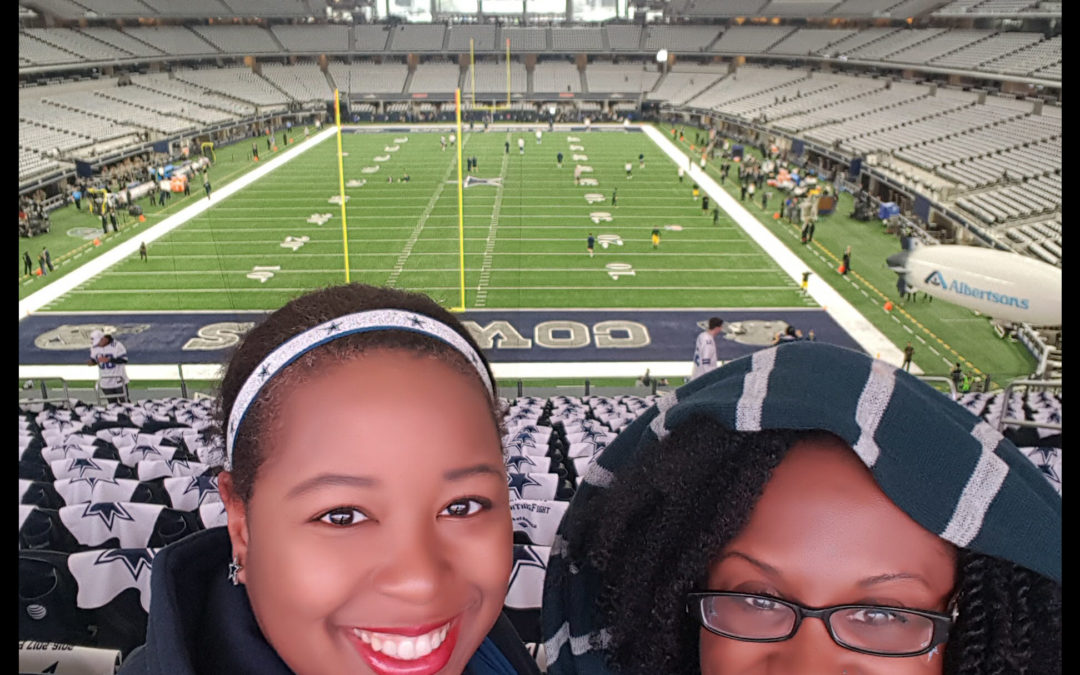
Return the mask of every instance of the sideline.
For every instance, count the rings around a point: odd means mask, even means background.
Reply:
[[[667,155],[679,166],[686,166],[689,177],[700,186],[720,208],[728,214],[795,282],[800,283],[806,266],[802,261],[733,197],[720,187],[713,178],[704,172],[665,136],[661,131],[650,125],[641,125],[643,132]],[[810,277],[807,292],[866,352],[894,365],[900,365],[903,360],[903,352],[828,283],[815,274]],[[914,374],[923,374],[923,370],[913,363],[910,370]]]
[[[19,302],[19,316],[20,320],[88,281],[117,263],[137,253],[141,242],[150,243],[164,236],[228,197],[310,149],[316,147],[336,133],[336,127],[331,126],[312,137],[308,143],[303,143],[282,153],[218,190],[213,191],[211,199],[202,199],[164,219],[144,232],[143,236],[125,241],[56,281],[33,293]]]

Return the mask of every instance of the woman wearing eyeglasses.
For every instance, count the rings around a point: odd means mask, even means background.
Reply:
[[[641,417],[594,461],[564,519],[549,562],[544,601],[545,649],[551,675],[579,673],[829,674],[865,675],[1023,673],[1040,675],[1061,672],[1061,499],[1037,468],[994,429],[905,372],[856,352],[818,343],[798,342],[767,349],[733,362],[685,386]]]

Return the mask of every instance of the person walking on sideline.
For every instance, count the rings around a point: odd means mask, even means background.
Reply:
[[[910,368],[913,355],[914,349],[910,341],[908,341],[903,351],[904,357],[902,367],[905,371],[910,372]]]
[[[843,270],[842,274],[846,276],[851,270],[851,247],[852,246],[848,245],[845,250],[842,257],[842,262]]]
[[[53,265],[51,261],[51,255],[47,248],[48,247],[43,247],[42,251],[44,258],[44,262],[50,272],[52,272],[54,269]]]
[[[204,185],[203,185],[208,201],[211,197],[211,193],[212,187],[208,176],[204,176]]]
[[[148,260],[147,253],[147,248],[145,242],[141,242],[139,250],[140,259],[145,262]]]
[[[24,251],[23,256],[23,273],[27,275],[33,275],[33,261],[30,255],[27,251]]]

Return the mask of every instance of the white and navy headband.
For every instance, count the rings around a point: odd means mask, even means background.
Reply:
[[[358,312],[336,318],[313,327],[293,337],[266,356],[250,374],[237,396],[230,411],[226,439],[226,470],[232,470],[232,459],[237,433],[248,410],[267,382],[283,369],[304,354],[324,344],[354,334],[390,330],[400,330],[428,336],[448,345],[465,356],[480,376],[490,397],[494,400],[494,389],[487,369],[481,357],[465,338],[445,324],[431,317],[413,312],[389,309]]]

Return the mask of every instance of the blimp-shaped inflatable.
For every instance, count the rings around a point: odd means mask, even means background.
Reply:
[[[920,291],[937,298],[969,308],[994,318],[1043,326],[1056,326],[1062,323],[1062,270],[1039,260],[1006,251],[962,245],[929,245],[914,247],[889,256],[886,264],[899,275],[898,288],[901,292]]]

